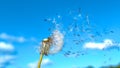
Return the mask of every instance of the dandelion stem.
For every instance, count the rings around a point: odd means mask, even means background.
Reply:
[[[42,59],[44,55],[44,54],[41,53],[40,58],[38,64],[38,68],[41,68],[41,65]]]

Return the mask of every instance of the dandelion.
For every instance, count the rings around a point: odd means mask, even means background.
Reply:
[[[40,68],[43,56],[46,55],[47,56],[49,54],[54,54],[58,52],[62,49],[63,43],[63,39],[64,37],[62,33],[58,30],[54,30],[51,36],[45,39],[43,39],[42,44],[40,48],[40,52],[41,56],[40,54],[40,59],[38,63],[38,68]]]

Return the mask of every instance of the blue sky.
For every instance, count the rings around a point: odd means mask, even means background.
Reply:
[[[47,37],[51,34],[51,31],[48,31],[49,28],[55,29],[55,24],[52,24],[52,20],[55,19],[59,25],[60,24],[61,24],[60,29],[61,32],[66,33],[64,37],[64,44],[63,51],[61,51],[54,55],[44,56],[42,67],[45,68],[81,68],[85,67],[89,65],[93,65],[96,68],[97,68],[103,65],[112,65],[120,63],[119,54],[120,51],[117,50],[120,46],[119,42],[120,36],[119,37],[120,31],[119,32],[120,27],[119,22],[120,14],[120,10],[119,5],[120,7],[120,1],[118,0],[1,0],[0,3],[0,67],[7,68],[32,68],[31,64],[32,65],[35,65],[37,62],[39,58],[39,53],[37,52],[37,48],[42,40],[43,39]],[[87,26],[88,20],[91,28],[87,30],[91,30],[91,31],[87,33],[83,33],[75,30],[75,26],[74,21],[80,28],[83,23],[83,27],[86,29],[88,28],[88,24]],[[64,56],[69,49],[70,51],[74,52],[78,51],[86,53],[83,56],[81,52],[77,58],[73,55],[68,56],[68,57]],[[73,36],[74,33],[78,34],[79,33],[84,42],[80,42],[82,43],[77,45],[79,46],[73,46],[76,45],[73,41],[75,39],[81,39]],[[72,29],[72,31],[67,30],[70,24],[70,29]],[[115,45],[116,47],[117,48],[111,46],[109,45]],[[44,21],[45,19],[49,20],[50,18],[50,21]],[[101,49],[97,46],[102,46]],[[94,39],[90,39],[94,37]],[[105,42],[107,39],[107,43]],[[82,30],[81,27],[80,30]]]

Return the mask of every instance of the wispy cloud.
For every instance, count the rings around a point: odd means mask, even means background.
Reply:
[[[75,65],[74,65],[70,68],[81,68],[79,66]]]
[[[99,43],[93,42],[89,42],[85,43],[84,48],[95,49],[100,49],[101,50],[109,47],[116,46],[111,39],[105,39],[103,42]]]
[[[11,44],[3,42],[0,42],[0,68],[7,68],[5,67],[12,64],[14,60],[16,55],[15,54],[16,51],[15,50],[14,46]]]
[[[0,68],[4,68],[9,65],[13,63],[15,61],[13,61],[15,58],[15,56],[9,55],[3,55],[5,56],[0,56]]]
[[[50,59],[46,58],[47,59],[43,59],[42,64],[43,65],[51,65],[53,63]]]
[[[24,37],[20,36],[18,37],[6,34],[7,33],[1,33],[0,35],[0,39],[11,41],[13,41],[21,43],[25,42],[26,40]]]
[[[28,68],[37,68],[37,62],[32,62],[28,64]]]
[[[44,67],[50,65],[54,64],[53,63],[50,59],[46,58],[44,60],[43,58],[42,65],[40,66]],[[34,61],[36,62],[32,62],[28,64],[28,68],[37,68],[38,61]]]
[[[10,35],[6,33],[0,33],[0,40],[8,41],[13,42],[23,43],[26,42],[33,42],[38,44],[39,42],[39,40],[34,37],[26,38],[23,36],[18,36]]]

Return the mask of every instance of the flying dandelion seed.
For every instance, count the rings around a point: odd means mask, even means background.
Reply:
[[[104,40],[99,38],[101,38],[105,35],[111,33],[111,34],[115,32],[112,30],[104,30],[103,34],[102,32],[101,34],[102,29],[101,31],[97,30],[96,26],[91,23],[89,19],[89,15],[85,16],[80,13],[76,13],[75,11],[71,11],[70,14],[71,17],[67,17],[69,18],[67,19],[71,21],[66,21],[70,23],[67,25],[61,25],[64,23],[63,18],[64,20],[64,16],[57,15],[57,16],[49,20],[49,22],[55,27],[47,30],[52,31],[51,35],[47,38],[42,41],[44,43],[40,44],[42,45],[40,48],[40,52],[47,56],[47,55],[51,54],[55,54],[59,52],[59,50],[60,52],[61,50],[64,55],[64,56],[68,57],[72,57],[85,56],[87,54],[88,54],[89,49],[85,49],[81,46],[84,46],[85,43],[93,41],[93,42],[97,40],[101,41]],[[108,40],[103,42],[106,43],[103,45],[113,45],[111,41]],[[111,49],[115,49],[119,47],[110,47],[112,48],[108,48]],[[64,27],[67,29],[62,29],[60,28]],[[47,19],[44,21],[48,21]],[[59,18],[63,17],[62,18],[62,19]],[[63,31],[64,33],[61,32]],[[64,43],[64,48],[63,46]],[[107,48],[106,50],[108,50]],[[103,49],[104,51],[104,48]]]

